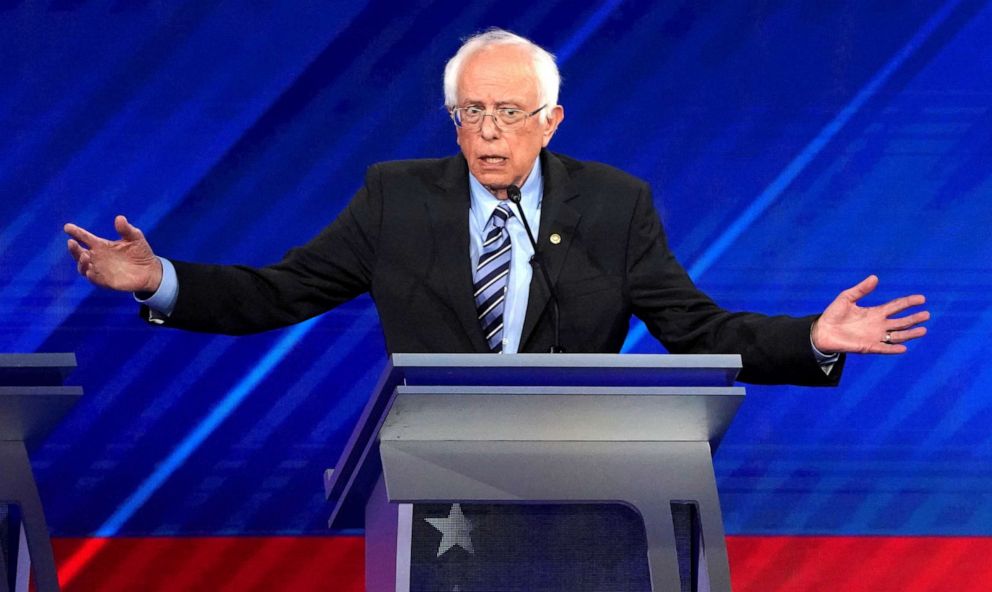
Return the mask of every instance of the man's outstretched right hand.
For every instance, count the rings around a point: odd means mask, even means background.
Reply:
[[[153,293],[158,289],[162,279],[162,264],[154,254],[143,234],[138,228],[130,224],[124,216],[119,215],[115,218],[114,226],[121,239],[112,241],[97,236],[82,228],[70,223],[64,225],[64,231],[71,237],[68,241],[68,250],[76,262],[78,272],[95,285],[116,290],[140,293]]]

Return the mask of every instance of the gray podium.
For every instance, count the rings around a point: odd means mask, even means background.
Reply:
[[[721,515],[711,457],[742,401],[745,389],[733,385],[741,363],[738,355],[454,354],[393,354],[336,467],[325,474],[325,489],[333,508],[328,526],[337,531],[366,530],[366,589],[372,592],[409,590],[410,503],[454,502],[477,503],[623,503],[636,510],[644,522],[651,584],[654,591],[680,590],[672,502],[695,503],[703,548],[698,557],[698,590],[730,591],[730,577]]]
[[[56,568],[43,509],[27,454],[27,447],[43,439],[83,394],[80,386],[62,386],[63,381],[76,366],[74,353],[52,354],[0,354],[0,504],[17,510],[4,517],[10,528],[5,545],[6,553],[0,551],[0,592],[27,592],[32,563],[38,592],[51,592],[59,590]]]

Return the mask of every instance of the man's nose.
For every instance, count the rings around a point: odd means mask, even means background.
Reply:
[[[495,139],[499,137],[500,131],[496,123],[495,114],[484,114],[480,123],[480,132],[484,139]]]

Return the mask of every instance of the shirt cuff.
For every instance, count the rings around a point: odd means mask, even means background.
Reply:
[[[815,358],[820,367],[826,375],[830,375],[831,372],[834,366],[840,357],[840,353],[826,354],[817,349],[812,340],[812,330],[811,328],[810,339],[810,345]]]
[[[152,294],[144,293],[134,293],[134,299],[139,303],[147,306],[152,312],[165,317],[172,315],[178,296],[178,280],[174,265],[167,259],[158,256],[162,266],[162,279],[158,290]],[[155,321],[155,315],[153,314],[149,320]]]

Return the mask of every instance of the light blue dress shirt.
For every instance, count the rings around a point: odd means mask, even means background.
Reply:
[[[501,353],[518,353],[533,271],[530,261],[535,253],[515,204],[509,206],[513,214],[506,225],[511,241],[511,265],[504,308],[503,348]],[[480,257],[486,224],[501,201],[491,194],[475,177],[469,174],[470,197],[469,228],[471,268],[475,272]],[[540,223],[540,208],[543,195],[543,180],[539,158],[521,189],[521,206],[536,237]]]

